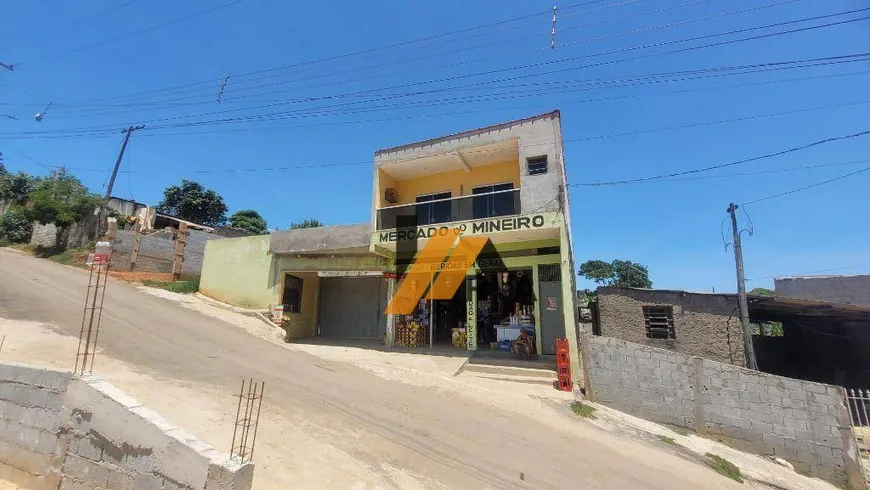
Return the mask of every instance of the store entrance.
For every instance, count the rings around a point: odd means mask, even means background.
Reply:
[[[446,347],[450,346],[463,349],[467,349],[467,339],[465,335],[466,311],[466,293],[465,280],[450,300],[434,300],[432,322],[434,329],[434,347]]]
[[[477,277],[477,310],[478,349],[488,349],[509,353],[513,351],[514,342],[524,329],[531,339],[531,353],[536,353],[536,321],[534,314],[536,300],[531,269],[519,269],[505,272],[480,273]]]

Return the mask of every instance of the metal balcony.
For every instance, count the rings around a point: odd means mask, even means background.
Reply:
[[[423,226],[435,224],[488,218],[520,214],[520,189],[509,189],[492,192],[475,194],[453,198],[433,199],[412,204],[400,205],[377,209],[377,230],[396,229],[401,216],[407,219],[401,219],[402,226],[406,226],[416,218],[416,226]]]

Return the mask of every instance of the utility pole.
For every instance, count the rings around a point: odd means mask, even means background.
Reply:
[[[140,125],[138,126],[131,126],[124,130],[125,135],[119,154],[117,158],[109,181],[106,190],[102,203],[97,214],[96,233],[98,235],[102,232],[104,217],[106,216],[108,204],[113,188],[116,177],[127,146],[131,135],[135,131],[143,129],[145,125]]]
[[[753,345],[751,332],[747,297],[746,295],[744,269],[742,252],[741,239],[735,212],[739,207],[735,204],[731,202],[727,210],[730,215],[732,224],[733,240],[733,245],[737,274],[739,310],[743,334],[744,351],[747,365],[750,369],[757,370],[757,364]]]
[[[106,204],[111,196],[111,194],[118,171],[131,135],[135,131],[143,129],[145,125],[141,125],[137,126],[131,126],[124,130],[125,136],[118,156],[116,161],[109,181],[106,190],[104,198],[104,204]]]

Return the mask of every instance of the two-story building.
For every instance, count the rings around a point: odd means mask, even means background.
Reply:
[[[576,299],[568,198],[559,111],[375,152],[370,223],[276,232],[268,236],[229,239],[208,243],[200,292],[221,301],[259,309],[283,303],[293,336],[379,338],[388,346],[439,347],[469,350],[505,350],[522,329],[528,331],[537,354],[554,354],[554,339],[565,336],[576,347]],[[401,292],[412,291],[413,309],[398,313],[387,308]],[[453,238],[433,255],[436,239],[449,233]],[[412,275],[413,271],[428,270],[428,282]],[[480,246],[472,251],[462,244],[473,242]],[[401,286],[405,280],[414,282],[413,288]],[[432,294],[441,285],[448,293]],[[576,364],[580,354],[571,352]]]

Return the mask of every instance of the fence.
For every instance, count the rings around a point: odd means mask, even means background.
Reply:
[[[862,475],[855,432],[851,425],[845,390],[841,387],[787,378],[671,351],[605,337],[597,337],[586,334],[583,338],[582,349],[586,380],[586,394],[592,400],[647,419],[694,429],[699,434],[748,451],[781,457],[792,463],[797,470],[839,484],[849,483],[854,488],[865,488]]]
[[[846,392],[852,425],[856,427],[870,427],[870,390],[854,389],[847,389]]]

